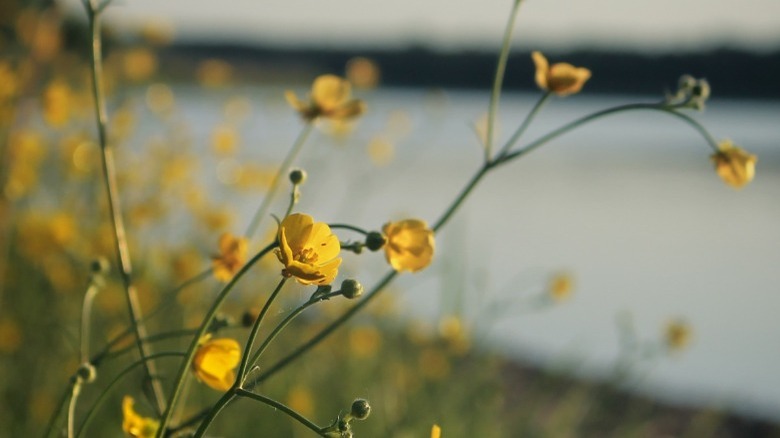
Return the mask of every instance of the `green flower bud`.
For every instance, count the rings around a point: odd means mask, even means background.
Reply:
[[[358,420],[365,420],[369,416],[371,409],[368,401],[364,399],[356,399],[353,403],[351,407],[351,416]]]
[[[289,176],[290,181],[295,185],[301,185],[306,182],[307,175],[304,169],[294,169],[290,171]]]
[[[354,279],[347,279],[342,282],[341,287],[341,292],[343,296],[349,299],[359,298],[363,293],[364,289],[361,283]]]
[[[365,243],[366,247],[372,251],[376,251],[380,249],[384,246],[386,242],[386,238],[383,234],[379,232],[374,231],[367,234]]]

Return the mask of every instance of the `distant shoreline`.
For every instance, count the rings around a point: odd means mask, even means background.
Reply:
[[[192,74],[193,65],[205,59],[218,58],[236,67],[236,80],[249,83],[308,82],[314,76],[324,73],[342,74],[347,61],[356,56],[363,56],[376,61],[382,72],[382,84],[387,86],[468,89],[486,89],[491,85],[497,54],[486,51],[441,52],[421,47],[402,49],[364,49],[280,48],[226,43],[193,42],[173,45],[160,50],[161,61],[166,64],[163,70],[176,80]],[[780,49],[764,55],[735,49],[718,49],[699,53],[651,54],[612,51],[580,50],[569,53],[549,53],[551,62],[566,62],[591,69],[594,75],[588,84],[588,91],[606,94],[660,94],[675,87],[678,77],[685,73],[707,78],[712,86],[714,96],[766,99],[780,99]],[[513,52],[510,57],[504,87],[510,90],[533,90],[533,65],[527,52]]]

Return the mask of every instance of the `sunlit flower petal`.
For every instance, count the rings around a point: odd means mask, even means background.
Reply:
[[[757,161],[757,157],[736,146],[729,140],[724,140],[718,145],[719,151],[711,156],[716,171],[720,178],[729,185],[735,188],[741,188],[749,183],[755,177],[755,166]]]
[[[306,120],[313,120],[319,117],[335,120],[344,120],[356,117],[365,112],[365,105],[361,100],[351,100],[351,86],[349,82],[335,75],[323,75],[316,78],[313,84],[309,102],[302,101],[291,91],[285,91],[285,97],[288,103]]]
[[[536,68],[535,79],[537,84],[542,90],[549,91],[558,95],[563,96],[576,93],[580,91],[585,83],[591,76],[590,70],[580,67],[575,67],[567,63],[557,63],[550,66],[547,60],[541,52],[535,51],[531,55]]]
[[[223,233],[219,239],[219,255],[212,258],[212,264],[214,276],[219,280],[225,282],[229,281],[240,269],[246,262],[248,248],[246,239],[241,237],[237,237],[229,233]]]
[[[338,255],[341,249],[338,238],[332,233],[329,226],[324,223],[315,223],[311,216],[303,214],[293,214],[286,217],[280,225],[279,234],[279,247],[276,251],[277,258],[284,266],[282,272],[285,277],[294,277],[299,283],[321,285],[330,284],[335,278],[342,260]]]
[[[431,263],[435,247],[434,234],[425,221],[414,219],[408,219],[397,222],[391,222],[384,225],[383,232],[387,239],[385,246],[385,253],[387,261],[396,271],[407,271],[415,272],[425,268]]]
[[[193,371],[199,380],[216,390],[225,391],[229,389],[235,381],[236,377],[234,369],[238,366],[241,358],[241,350],[238,342],[230,338],[208,339],[200,345],[193,359],[192,366]]]
[[[151,418],[143,417],[136,413],[133,407],[134,403],[134,399],[129,396],[125,396],[122,403],[123,415],[123,419],[122,428],[126,435],[133,438],[151,438],[155,436],[159,427],[159,422]]]

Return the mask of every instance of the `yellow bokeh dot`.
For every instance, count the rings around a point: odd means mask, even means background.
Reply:
[[[368,143],[367,150],[371,162],[376,166],[383,166],[389,164],[395,158],[395,148],[393,144],[386,140],[381,138],[375,138]]]
[[[315,405],[314,398],[311,391],[307,388],[300,385],[296,385],[287,393],[286,402],[287,406],[305,416],[311,416],[314,412],[314,407]]]
[[[353,355],[360,358],[368,358],[373,357],[381,346],[382,341],[380,332],[376,328],[369,326],[364,327],[355,327],[349,334],[349,341],[350,349]]]
[[[164,114],[173,110],[175,104],[175,100],[173,92],[167,84],[157,83],[149,86],[147,89],[145,96],[145,101],[148,108],[155,113],[160,114]]]

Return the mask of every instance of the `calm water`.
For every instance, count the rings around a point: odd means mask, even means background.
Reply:
[[[579,373],[605,377],[616,360],[618,340],[615,317],[629,311],[641,339],[655,339],[671,317],[683,317],[694,327],[694,342],[687,351],[642,367],[634,387],[666,399],[722,407],[780,420],[780,181],[780,103],[712,100],[704,114],[692,113],[718,138],[730,138],[759,156],[757,178],[739,193],[723,184],[712,171],[707,145],[686,124],[662,114],[636,112],[611,117],[565,136],[488,176],[437,240],[438,259],[424,272],[400,279],[402,307],[412,315],[430,320],[459,308],[479,331],[490,330],[489,344],[528,360],[572,366]],[[389,218],[412,216],[435,220],[479,165],[481,151],[470,124],[481,117],[487,106],[487,93],[454,93],[396,90],[365,94],[371,111],[347,140],[337,141],[319,131],[311,138],[299,163],[310,173],[299,208],[322,220],[352,223],[375,229]],[[234,93],[250,98],[254,110],[242,127],[242,159],[279,163],[301,125],[284,105],[280,89],[247,89]],[[222,103],[235,94],[208,94],[199,89],[175,89],[186,131],[204,150],[213,125],[222,120]],[[532,139],[568,120],[611,105],[655,98],[581,96],[551,101],[525,138]],[[563,269],[575,274],[577,288],[571,300],[552,309],[525,312],[521,300],[538,292],[551,272]],[[504,96],[499,131],[505,139],[534,102],[535,95]],[[368,286],[383,272],[381,257],[346,257],[345,266]],[[380,136],[395,145],[395,161],[383,167],[371,167],[366,150],[367,143]],[[221,194],[239,213],[241,232],[258,199]],[[507,301],[503,314],[484,317],[487,305]],[[216,191],[221,190],[216,171],[204,170]]]

